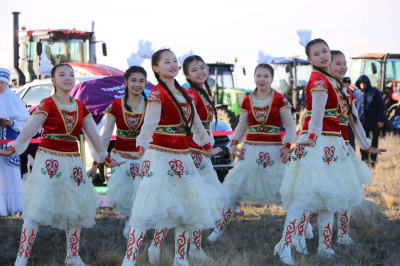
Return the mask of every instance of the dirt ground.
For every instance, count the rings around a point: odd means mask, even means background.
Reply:
[[[293,249],[295,265],[400,265],[400,138],[388,137],[381,140],[380,147],[388,149],[387,153],[378,158],[379,162],[374,170],[373,184],[366,188],[366,198],[379,204],[386,217],[377,216],[364,220],[361,224],[351,223],[350,235],[357,244],[349,247],[344,247],[336,244],[337,224],[335,219],[332,246],[337,255],[331,259],[327,260],[317,255],[318,236],[316,224],[317,214],[313,214],[311,220],[314,230],[314,238],[307,241],[309,255],[296,254]],[[191,266],[210,265],[235,265],[239,266],[268,265],[283,265],[273,254],[273,249],[281,236],[286,212],[282,211],[281,207],[274,205],[242,205],[245,215],[241,217],[235,217],[229,225],[227,232],[217,244],[211,244],[205,239],[212,231],[208,230],[203,232],[203,248],[208,255],[214,259],[215,263],[204,262],[189,259]],[[80,247],[80,254],[84,262],[91,265],[121,265],[127,244],[122,232],[124,225],[124,220],[114,214],[113,210],[109,208],[100,208],[97,212],[96,226],[91,229],[83,229]],[[32,254],[28,265],[63,265],[66,253],[66,244],[65,231],[41,226],[32,249]],[[18,251],[22,221],[21,217],[7,218],[2,217],[0,221],[0,265],[13,265]],[[163,246],[160,265],[172,265],[174,253],[174,230],[171,230],[167,236]],[[147,250],[151,242],[153,231],[148,231],[139,253],[137,265],[144,266],[150,265],[147,256]]]

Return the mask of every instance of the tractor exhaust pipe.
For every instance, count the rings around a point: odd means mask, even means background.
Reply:
[[[21,70],[19,68],[19,37],[18,33],[19,29],[19,20],[18,15],[19,17],[20,12],[12,12],[13,18],[13,39],[14,37],[13,44],[13,50],[14,56],[13,61],[15,72],[17,75],[17,86],[23,86],[25,83],[25,76]]]

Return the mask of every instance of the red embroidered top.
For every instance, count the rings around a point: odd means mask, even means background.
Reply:
[[[39,149],[46,150],[52,152],[75,155],[80,153],[79,152],[77,140],[82,129],[83,120],[91,116],[91,114],[86,107],[81,101],[73,99],[75,101],[77,109],[71,110],[66,110],[59,108],[53,95],[51,97],[43,99],[33,114],[42,113],[46,113],[47,118],[43,125],[43,133],[44,137],[39,144]],[[66,103],[62,103],[67,105]]]
[[[339,102],[337,89],[333,87],[329,79],[319,72],[314,70],[307,84],[306,91],[306,101],[305,105],[307,110],[307,115],[305,119],[302,131],[302,135],[308,132],[309,122],[311,118],[312,104],[312,91],[326,91],[328,94],[328,98],[325,107],[325,111],[323,119],[322,131],[321,135],[330,135],[341,136],[340,133],[338,114],[338,106]]]
[[[280,135],[281,118],[279,110],[283,108],[291,108],[291,105],[287,99],[281,94],[273,90],[271,97],[272,97],[272,101],[268,104],[264,106],[254,106],[251,100],[251,96],[255,97],[254,92],[251,94],[245,97],[240,110],[244,110],[248,111],[248,121],[249,127],[248,132],[246,138],[246,143],[259,143],[278,144],[282,144],[282,138]]]
[[[351,108],[347,105],[347,103],[341,94],[339,96],[340,100],[339,111],[338,113],[339,117],[339,124],[342,136],[346,143],[347,145],[349,142],[349,134],[348,130],[349,122],[349,116],[351,112]],[[351,90],[347,87],[346,86],[344,90],[350,104],[352,105],[355,100],[355,98],[353,95]]]
[[[117,131],[116,135],[117,135],[113,150],[113,151],[118,152],[131,152],[136,150],[136,139],[140,132],[143,123],[145,110],[145,102],[143,108],[140,108],[140,111],[136,112],[130,112],[126,110],[123,100],[125,98],[120,98],[114,100],[106,109],[103,113],[113,116],[116,120]]]
[[[177,107],[164,88],[158,83],[151,91],[148,102],[157,101],[161,104],[161,115],[159,123],[152,137],[154,141],[150,143],[150,148],[169,150],[167,151],[188,152],[189,148],[188,139],[186,135],[186,129],[185,124]],[[175,95],[183,109],[185,115],[190,124],[192,111],[189,104],[186,101],[182,95]]]
[[[206,101],[203,101],[202,97],[200,95],[195,89],[191,88],[189,88],[187,92],[193,103],[196,108],[197,112],[204,127],[204,128],[208,133],[210,136],[211,126],[211,122],[213,119],[214,114],[212,106]],[[189,148],[192,150],[198,151],[207,154],[205,148],[198,145],[193,141],[193,133],[189,140],[188,139],[189,144]]]

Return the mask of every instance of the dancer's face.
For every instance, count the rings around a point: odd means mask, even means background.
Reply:
[[[193,61],[189,64],[188,69],[188,75],[186,75],[186,78],[190,79],[192,81],[197,84],[204,84],[208,77],[208,67],[201,61]]]
[[[67,66],[61,66],[57,68],[55,72],[54,77],[51,78],[52,82],[58,90],[59,90],[71,91],[75,84],[75,80],[74,71],[71,67]]]
[[[130,75],[127,82],[128,83],[127,86],[129,90],[129,93],[136,95],[140,94],[144,91],[146,84],[146,79],[143,73],[137,72],[135,72]]]
[[[256,86],[260,91],[264,91],[270,88],[273,81],[273,79],[272,74],[268,68],[262,67],[258,67],[256,70],[256,72],[254,78],[256,85]]]
[[[157,73],[162,77],[167,78],[174,78],[178,75],[179,69],[179,64],[177,59],[174,53],[170,51],[165,51],[163,52],[162,52],[160,61],[159,61],[157,66],[153,66],[153,70]]]
[[[334,77],[341,80],[344,78],[348,69],[346,60],[345,56],[341,54],[338,54],[333,57],[331,62],[330,65],[330,74]]]
[[[313,44],[310,48],[310,55],[307,59],[315,66],[322,68],[328,68],[331,61],[331,55],[330,51],[328,47],[325,43],[320,42],[320,43]]]

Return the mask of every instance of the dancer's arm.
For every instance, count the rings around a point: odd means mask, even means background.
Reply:
[[[42,127],[47,118],[47,114],[40,112],[42,113],[33,114],[29,119],[26,125],[22,130],[16,140],[9,143],[8,142],[8,147],[14,147],[15,151],[15,153],[19,155],[23,153],[27,148],[32,137],[35,136]]]
[[[103,118],[104,122],[103,120],[104,123],[99,132],[104,149],[108,150],[107,149],[111,140],[112,135],[114,131],[115,126],[116,118],[110,115],[106,114]]]
[[[281,158],[283,159],[282,162],[285,163],[289,160],[290,156],[290,148],[292,143],[293,143],[296,136],[296,127],[290,108],[283,108],[279,110],[282,122],[285,129],[285,134],[283,137],[283,141],[284,145],[280,153]]]
[[[386,149],[380,149],[375,147],[371,147],[371,140],[367,137],[364,129],[361,124],[361,122],[357,119],[357,121],[354,119],[353,114],[356,118],[358,117],[358,112],[354,102],[353,101],[352,108],[352,114],[350,114],[349,119],[349,124],[353,130],[355,137],[356,140],[361,149],[370,154],[379,154],[382,152],[386,152]]]
[[[302,143],[298,144],[306,146],[311,146],[311,147],[315,146],[316,140],[322,133],[323,119],[325,112],[325,108],[328,97],[328,95],[326,91],[319,90],[315,90],[311,92],[312,98],[312,107],[311,118],[308,125],[309,136],[308,140]]]

